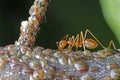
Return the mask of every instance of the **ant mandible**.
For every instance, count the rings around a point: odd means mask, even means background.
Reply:
[[[94,48],[98,47],[99,44],[102,48],[106,48],[104,45],[103,47],[103,45],[94,35],[88,28],[85,32],[84,36],[82,30],[79,35],[78,33],[75,38],[74,36],[71,37],[70,38],[68,34],[63,37],[60,41],[61,42],[56,42],[57,46],[59,51],[62,51],[68,44],[68,50],[72,50],[73,46],[74,48],[75,46],[77,51],[79,47],[83,47],[83,48],[85,52],[86,48],[90,49],[94,49]],[[110,48],[112,45],[115,50],[116,48],[113,41],[112,40],[109,42],[109,46],[107,48]],[[87,38],[86,37],[88,33],[95,39]],[[68,38],[69,37],[69,40]]]

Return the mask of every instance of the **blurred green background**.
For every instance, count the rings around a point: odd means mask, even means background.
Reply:
[[[78,34],[80,31],[84,31],[83,32],[87,29],[90,29],[99,40],[106,46],[108,46],[108,44],[111,39],[114,40],[115,43],[117,47],[120,47],[118,44],[119,44],[115,36],[105,21],[103,17],[102,12],[100,6],[99,0],[51,0],[51,2],[48,8],[48,10],[46,16],[46,21],[41,27],[41,29],[39,33],[38,33],[36,45],[42,46],[46,48],[51,48],[55,49],[57,48],[56,43],[56,41],[59,41],[65,34],[74,35]],[[0,3],[0,46],[4,46],[8,44],[14,43],[14,41],[18,39],[19,35],[19,30],[20,24],[22,20],[27,20],[28,16],[29,16],[28,11],[34,0],[1,0]]]

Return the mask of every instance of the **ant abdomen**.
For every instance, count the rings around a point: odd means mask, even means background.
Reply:
[[[93,49],[99,46],[98,45],[98,44],[95,40],[91,39],[86,39],[84,42],[85,47],[89,49]]]

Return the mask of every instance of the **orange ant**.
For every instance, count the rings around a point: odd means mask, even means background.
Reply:
[[[74,39],[74,36],[70,37],[69,36],[69,40],[68,37],[69,35],[68,34],[63,37],[60,41],[61,42],[56,42],[57,46],[58,46],[58,50],[61,51],[68,45],[68,50],[72,50],[73,47],[76,47],[76,50],[78,50],[78,48],[83,46],[84,50],[86,49],[84,48],[93,49],[97,47],[98,47],[99,44],[102,48],[106,48],[107,47],[104,47],[102,43],[97,39],[89,29],[88,28],[85,32],[84,36],[82,30],[79,35],[78,33]],[[109,46],[107,48],[110,48],[112,45],[115,50],[116,48],[113,41],[112,40],[109,42]],[[95,40],[88,38],[86,38],[87,34],[88,32]]]

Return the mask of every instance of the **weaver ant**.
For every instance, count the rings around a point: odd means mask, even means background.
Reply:
[[[96,46],[97,48],[99,44],[102,48],[106,48],[104,45],[103,47],[103,45],[94,35],[88,28],[85,32],[84,36],[82,30],[79,35],[78,33],[75,38],[74,36],[71,37],[70,38],[68,34],[63,37],[60,41],[61,42],[56,42],[57,46],[59,51],[62,51],[68,44],[68,50],[72,50],[73,46],[74,48],[75,46],[77,51],[79,47],[81,48],[82,46],[85,51],[85,48],[92,49],[96,48]],[[109,43],[108,47],[107,48],[110,48],[112,45],[115,50],[116,48],[113,41],[111,40]],[[95,39],[87,38],[86,39],[87,34],[88,33]],[[69,37],[69,40],[68,38]]]

